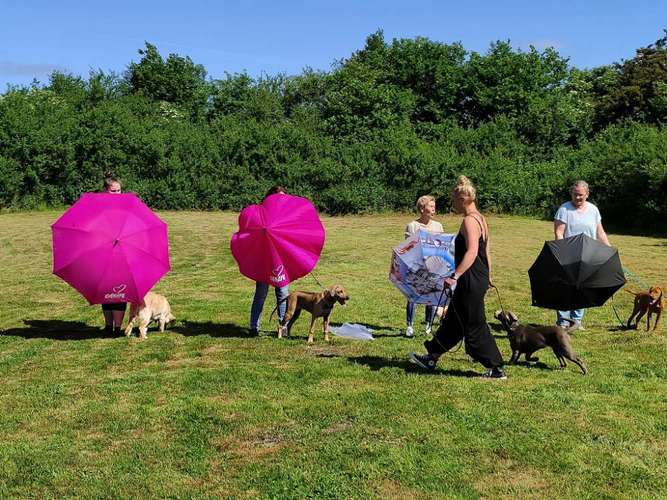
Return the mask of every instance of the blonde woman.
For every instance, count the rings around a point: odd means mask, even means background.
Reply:
[[[452,200],[455,211],[464,217],[455,241],[455,272],[445,280],[445,287],[450,288],[456,283],[456,288],[445,317],[432,340],[424,342],[428,353],[421,355],[411,352],[409,360],[427,371],[433,371],[440,356],[454,347],[459,341],[464,340],[466,353],[488,369],[482,376],[492,379],[506,379],[503,369],[504,361],[486,322],[484,303],[484,298],[490,283],[490,260],[488,224],[475,205],[476,191],[470,180],[464,176],[460,176],[452,191]]]
[[[443,226],[433,218],[436,212],[436,205],[434,197],[429,195],[423,195],[417,201],[416,206],[417,210],[420,214],[419,218],[410,222],[406,227],[405,232],[405,239],[418,234],[419,230],[423,230],[434,233],[440,233],[444,232]],[[413,323],[416,303],[408,301],[406,305],[406,328],[405,335],[411,338],[414,334]],[[429,336],[436,311],[436,306],[426,305],[425,310],[425,333]]]

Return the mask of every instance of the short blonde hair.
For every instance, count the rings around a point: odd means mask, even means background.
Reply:
[[[426,205],[432,202],[435,203],[435,199],[433,196],[429,195],[424,195],[420,197],[419,197],[416,203],[416,207],[417,211],[421,212]]]
[[[472,201],[476,201],[476,190],[470,179],[463,175],[460,175],[457,179],[455,186],[452,189],[452,198],[456,197],[458,194],[462,194],[468,198]]]

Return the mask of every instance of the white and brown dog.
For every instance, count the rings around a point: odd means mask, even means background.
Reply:
[[[349,296],[344,288],[339,285],[335,285],[321,292],[305,292],[299,291],[291,292],[287,298],[287,307],[285,315],[278,328],[278,339],[284,335],[289,336],[292,326],[304,309],[311,313],[311,322],[309,330],[308,343],[313,344],[315,319],[323,317],[323,329],[325,341],[329,341],[328,327],[329,323],[329,317],[335,304],[338,303],[344,306]]]
[[[151,321],[158,321],[159,325],[159,331],[164,333],[165,325],[176,319],[171,311],[170,305],[165,297],[159,294],[152,292],[148,292],[144,298],[143,303],[131,305],[130,316],[128,324],[125,330],[125,336],[130,336],[135,323],[138,319],[140,338],[145,339],[147,336],[147,330],[148,326]]]

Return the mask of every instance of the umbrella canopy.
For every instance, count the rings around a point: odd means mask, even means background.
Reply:
[[[283,286],[309,273],[315,266],[320,256],[324,244],[325,236],[324,228],[312,203],[305,198],[281,193],[270,195],[260,205],[251,205],[243,209],[239,216],[239,231],[233,234],[230,243],[231,250],[242,274],[251,279],[278,287]]]
[[[146,294],[170,268],[168,246],[167,225],[159,218],[133,193],[114,194],[108,193],[86,193],[52,225],[53,257],[53,272],[82,294],[92,304],[119,302],[129,302],[140,303]]]
[[[443,291],[445,278],[453,273],[455,268],[454,255],[454,248],[455,234],[436,234],[421,230],[417,234],[408,238],[393,249],[389,279],[411,302],[434,305],[445,305],[449,298]]]
[[[617,249],[608,246],[583,234],[558,240],[546,241],[541,252],[529,270],[533,306],[561,310],[570,310],[603,305],[626,282]]]

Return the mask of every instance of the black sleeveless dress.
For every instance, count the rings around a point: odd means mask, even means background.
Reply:
[[[464,339],[466,353],[487,368],[499,367],[504,364],[502,356],[490,331],[485,316],[484,298],[490,284],[489,267],[486,251],[487,242],[483,237],[483,229],[479,239],[478,252],[476,258],[471,267],[458,278],[456,288],[445,317],[439,327],[433,339],[423,343],[429,353],[439,355],[452,349],[460,340]],[[456,267],[460,264],[467,250],[465,238],[460,231],[455,240],[455,261]],[[477,218],[473,217],[477,222],[482,230],[482,225]]]

